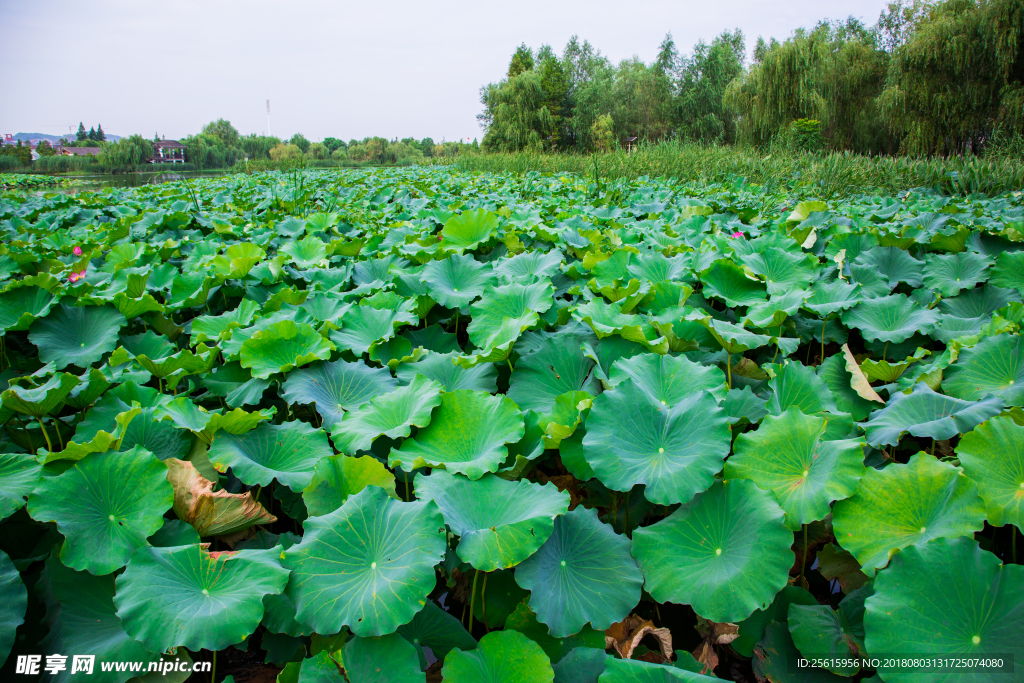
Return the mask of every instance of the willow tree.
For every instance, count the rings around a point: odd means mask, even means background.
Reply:
[[[482,93],[482,101],[485,107],[485,115],[480,118],[487,123],[487,130],[482,144],[489,150],[502,152],[526,150],[542,151],[548,138],[556,133],[555,122],[545,103],[546,95],[542,86],[541,75],[534,71],[525,71],[500,83],[487,86]]]
[[[1024,28],[1024,0],[947,0],[931,7],[904,43],[894,51],[888,74],[888,84],[879,99],[882,114],[894,133],[902,138],[902,148],[906,153],[920,155],[978,153],[999,127],[1008,132],[1024,131]]]
[[[730,83],[725,92],[724,103],[740,118],[739,136],[756,144],[766,143],[798,119],[815,119],[821,122],[824,136],[832,147],[862,151],[877,151],[887,142],[879,137],[880,127],[875,101],[883,86],[887,56],[877,45],[874,34],[858,21],[852,19],[842,23],[821,22],[811,31],[798,30],[793,37],[767,48],[761,47],[760,60],[745,74]]]

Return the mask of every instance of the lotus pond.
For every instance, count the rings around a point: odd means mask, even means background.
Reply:
[[[94,193],[0,195],[0,654],[5,680],[32,680],[14,669],[40,654],[43,679],[124,682],[137,673],[101,669],[101,661],[212,661],[215,671],[190,678],[270,681],[612,683],[667,681],[1024,681],[1024,348],[1019,331],[1024,313],[1024,200],[1020,194],[950,198],[926,190],[824,201],[773,194],[750,184],[683,184],[644,178],[605,183],[570,175],[481,175],[434,168],[232,176]],[[1016,658],[1014,673],[860,666],[850,658],[892,656]],[[95,655],[94,673],[70,673],[72,655]],[[834,658],[817,670],[797,669],[799,658]],[[48,654],[69,657],[47,673]],[[153,680],[182,681],[190,675],[176,671]]]

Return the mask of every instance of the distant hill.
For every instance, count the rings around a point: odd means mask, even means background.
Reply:
[[[15,140],[21,140],[26,141],[32,139],[45,139],[52,143],[58,142],[62,138],[66,138],[74,142],[75,135],[53,135],[38,133],[28,133],[20,132],[13,136]],[[121,136],[110,134],[105,134],[107,141],[117,141],[121,139]]]

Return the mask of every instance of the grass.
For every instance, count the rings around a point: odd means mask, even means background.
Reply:
[[[782,147],[762,149],[669,142],[642,146],[630,153],[621,150],[591,155],[576,154],[500,153],[466,155],[438,162],[471,172],[512,173],[540,172],[545,173],[570,172],[607,179],[634,178],[643,176],[677,178],[685,181],[724,182],[741,178],[764,187],[800,195],[827,198],[865,193],[892,194],[916,187],[934,187],[945,194],[956,195],[984,194],[990,196],[1024,188],[1024,157],[1006,155],[990,159],[964,158],[919,159],[906,157],[865,156],[846,152],[818,153],[798,152]]]

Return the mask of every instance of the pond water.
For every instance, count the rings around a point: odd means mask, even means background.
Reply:
[[[159,172],[147,172],[116,174],[74,175],[60,176],[78,180],[77,184],[61,187],[42,187],[37,189],[42,192],[60,192],[72,194],[83,191],[94,191],[111,188],[136,187],[151,184],[158,184],[186,178],[216,177],[230,174],[230,171],[196,171],[174,172],[161,171]]]

